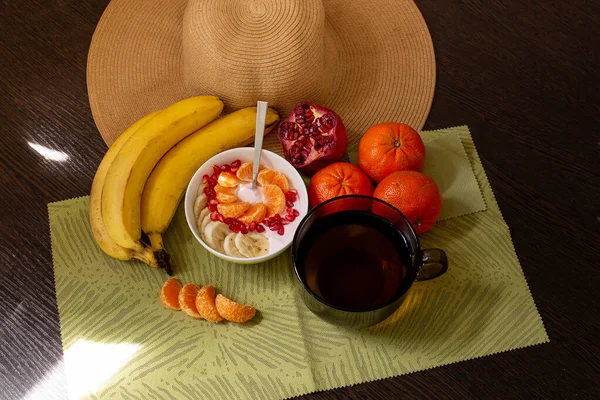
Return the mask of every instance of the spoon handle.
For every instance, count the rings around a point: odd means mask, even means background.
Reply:
[[[267,109],[268,109],[268,102],[258,101],[257,104],[257,114],[256,123],[255,138],[254,151],[253,170],[252,187],[254,190],[257,186],[257,177],[259,170],[265,126]]]

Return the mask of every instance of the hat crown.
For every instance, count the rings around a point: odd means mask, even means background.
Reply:
[[[283,112],[289,112],[296,103],[303,101],[323,103],[330,90],[331,80],[329,71],[333,70],[335,62],[333,51],[327,46],[324,8],[321,0],[189,0],[184,16],[182,37],[183,45],[183,76],[186,89],[190,95],[209,94],[217,95],[223,99],[227,108],[234,109],[255,105],[257,100],[265,100]]]

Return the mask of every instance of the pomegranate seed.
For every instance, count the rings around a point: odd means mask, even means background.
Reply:
[[[275,221],[280,221],[282,219],[280,214],[275,214],[273,217]]]
[[[210,199],[208,202],[209,206],[211,204],[215,205],[215,206],[219,204],[219,202],[215,199]]]
[[[208,208],[211,212],[213,212],[217,211],[217,206],[212,204],[210,204],[209,203]]]
[[[296,196],[298,193],[299,192],[295,189],[290,189],[289,192],[294,193]]]
[[[214,164],[213,169],[214,173],[219,174],[221,172],[221,168],[219,166],[215,165]]]
[[[295,209],[293,209],[293,215],[297,217],[298,215],[299,217],[299,211]]]
[[[226,218],[223,222],[228,225],[231,225],[232,224],[234,220],[231,218]]]
[[[276,231],[282,226],[279,224],[274,224],[269,227],[269,229],[272,231]]]
[[[286,206],[289,207],[293,207],[293,202],[289,200],[286,200]]]
[[[202,179],[202,183],[205,184],[207,183],[209,179],[209,175],[205,174]]]
[[[234,224],[233,223],[230,227],[230,229],[231,231],[236,233],[240,232],[241,228],[238,226]]]
[[[216,186],[217,182],[217,179],[216,179],[212,177],[210,177],[209,180],[209,185],[213,187]]]
[[[218,216],[220,215],[217,211],[213,211],[212,213],[211,211],[210,217],[211,221],[216,221],[218,220]]]
[[[220,174],[221,173],[214,173],[211,175],[211,179],[215,181],[216,183],[218,179],[218,178]]]
[[[251,222],[251,223],[248,228],[250,230],[248,231],[253,231],[255,230],[257,226],[256,222]]]
[[[261,222],[266,225],[267,225],[269,221],[269,219],[265,219]]]
[[[224,172],[229,172],[230,170],[230,166],[226,164],[222,166],[221,167],[221,171]]]
[[[281,225],[285,225],[284,226],[290,223],[292,221],[290,221],[286,219],[285,219],[281,221]]]
[[[247,229],[246,225],[242,225],[241,228],[241,233],[243,234],[247,234],[248,232],[248,227]]]
[[[205,187],[204,190],[205,195],[209,196],[210,192],[211,192],[211,188],[209,187]]]
[[[238,160],[236,160],[231,163],[231,167],[239,168],[241,166],[241,162],[238,158]]]
[[[216,197],[216,191],[213,189],[211,189],[209,194],[208,197],[211,198],[212,198]]]
[[[284,235],[285,230],[283,226],[280,226],[278,230],[277,231],[278,234],[282,236]]]
[[[233,173],[236,173],[238,171],[239,167],[231,167],[230,171]]]
[[[218,220],[223,223],[224,223],[225,219],[225,218],[222,214],[218,214]]]
[[[257,225],[256,227],[256,231],[260,233],[263,233],[265,231],[265,227],[262,225]]]
[[[289,214],[284,218],[288,221],[290,221],[290,222],[295,220],[296,218],[293,214]]]
[[[293,213],[293,208],[289,207],[288,209],[287,207],[286,214],[288,215],[292,215]]]

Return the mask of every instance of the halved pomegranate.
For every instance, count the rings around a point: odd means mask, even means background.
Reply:
[[[290,163],[301,172],[311,175],[326,166],[342,159],[347,149],[347,139],[346,130],[340,117],[332,110],[312,104],[305,103],[296,106],[290,116],[278,126],[278,134],[285,156]]]

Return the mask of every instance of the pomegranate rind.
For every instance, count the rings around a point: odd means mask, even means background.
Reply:
[[[225,319],[231,322],[242,323],[246,322],[250,320],[254,317],[256,313],[256,309],[251,306],[245,306],[235,302],[232,300],[220,294],[216,296],[215,302],[216,308],[219,314]]]
[[[218,312],[215,303],[215,288],[211,285],[203,286],[198,292],[196,298],[196,307],[197,311],[202,317],[208,321],[212,322],[217,323],[223,320],[223,318]]]

